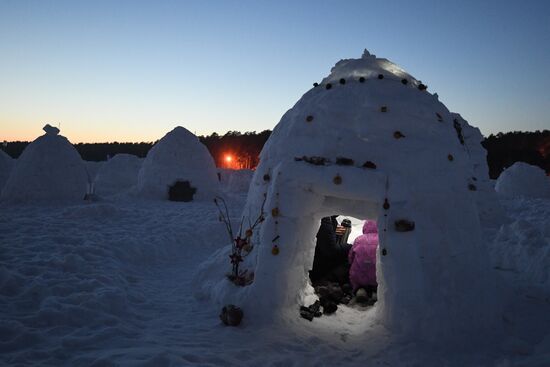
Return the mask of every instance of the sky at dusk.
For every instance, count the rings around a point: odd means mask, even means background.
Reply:
[[[365,48],[379,57],[388,58],[425,83],[451,111],[458,112],[486,135],[500,131],[550,129],[550,1],[228,1],[50,1],[0,0],[0,140],[32,140],[41,134],[44,123],[61,126],[62,134],[74,142],[131,141],[154,141],[179,124],[198,134],[224,133],[229,130],[254,131],[273,129],[283,114],[316,82],[327,75],[339,59],[360,57]]]

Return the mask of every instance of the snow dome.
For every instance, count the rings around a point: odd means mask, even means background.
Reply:
[[[27,146],[17,161],[13,170],[2,192],[1,201],[18,202],[57,201],[72,201],[83,200],[86,193],[88,178],[85,166],[78,152],[66,138],[58,134],[60,130],[47,124],[43,130],[47,132]]]
[[[9,177],[13,167],[15,163],[15,160],[2,150],[0,150],[0,191],[1,193],[2,189]]]
[[[522,162],[517,162],[502,172],[498,178],[494,189],[501,195],[516,197],[520,196],[538,198],[550,198],[550,179],[541,168]]]
[[[95,192],[99,195],[106,195],[115,194],[124,191],[137,184],[138,173],[142,164],[142,159],[134,155],[128,154],[117,154],[106,162],[101,165],[95,179]]]
[[[141,195],[151,198],[164,199],[168,198],[169,187],[180,181],[189,181],[191,187],[197,188],[195,199],[213,198],[218,190],[218,179],[214,161],[207,148],[199,141],[197,137],[186,129],[178,126],[167,134],[152,147],[144,161],[138,175],[138,190]]]
[[[313,260],[316,235],[321,217],[337,214],[378,220],[380,240],[377,256],[378,301],[376,305],[376,319],[390,330],[415,333],[419,337],[433,339],[458,333],[472,327],[492,327],[499,319],[494,279],[490,274],[488,254],[482,243],[480,222],[475,195],[478,183],[473,162],[452,114],[425,85],[388,60],[376,57],[365,51],[361,59],[340,60],[325,79],[306,93],[280,120],[263,149],[248,194],[243,223],[253,223],[264,206],[265,220],[254,231],[252,239],[254,248],[241,266],[254,272],[254,282],[249,286],[237,287],[223,275],[230,268],[227,248],[219,252],[216,257],[203,265],[198,274],[204,279],[202,291],[221,304],[232,303],[243,308],[247,322],[256,323],[299,318],[298,307],[311,292],[308,276]],[[413,225],[404,228],[401,224],[406,222]]]

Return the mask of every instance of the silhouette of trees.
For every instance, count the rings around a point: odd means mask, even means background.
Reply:
[[[525,132],[517,131],[505,133],[500,133],[486,137],[482,143],[488,153],[489,173],[491,178],[497,178],[504,169],[519,161],[525,162],[540,167],[550,174],[550,130],[544,130],[545,131]]]
[[[519,160],[542,168],[550,175],[550,130],[527,132],[516,131],[505,133],[492,134],[485,139],[482,144],[488,152],[488,162],[490,178],[496,179],[503,170]],[[199,140],[208,148],[218,167],[224,167],[224,156],[229,153],[238,160],[237,167],[246,168],[255,168],[259,162],[259,154],[271,133],[270,129],[257,133],[255,131],[242,133],[238,131],[230,131],[223,135],[213,133],[207,136],[199,136]],[[144,158],[155,143],[150,142],[128,143],[110,142],[112,143],[79,143],[74,146],[85,161],[101,161],[120,153],[129,153]],[[8,143],[5,150],[10,156],[18,158],[29,142],[16,141]]]

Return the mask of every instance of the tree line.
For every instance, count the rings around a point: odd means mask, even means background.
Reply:
[[[516,131],[505,133],[492,134],[485,138],[482,144],[488,152],[487,158],[490,177],[494,179],[498,177],[503,170],[518,161],[524,162],[541,167],[550,175],[550,130],[527,132]],[[224,158],[226,154],[230,154],[240,161],[240,167],[247,167],[254,168],[259,163],[259,154],[271,133],[270,129],[260,132],[246,132],[230,131],[223,135],[213,133],[207,136],[198,136],[199,140],[208,148],[218,167],[224,167]],[[120,153],[132,154],[144,158],[155,142],[127,143],[111,142],[109,143],[79,143],[74,145],[84,160],[93,161],[102,161]],[[29,142],[16,141],[9,143],[3,147],[7,154],[15,158],[19,157],[22,152]]]

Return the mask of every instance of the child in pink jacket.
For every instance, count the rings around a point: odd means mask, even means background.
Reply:
[[[364,222],[363,230],[363,234],[356,238],[350,251],[348,257],[350,265],[350,280],[354,293],[360,288],[364,288],[369,295],[377,289],[376,272],[376,252],[379,240],[378,237],[377,222],[368,220]]]

